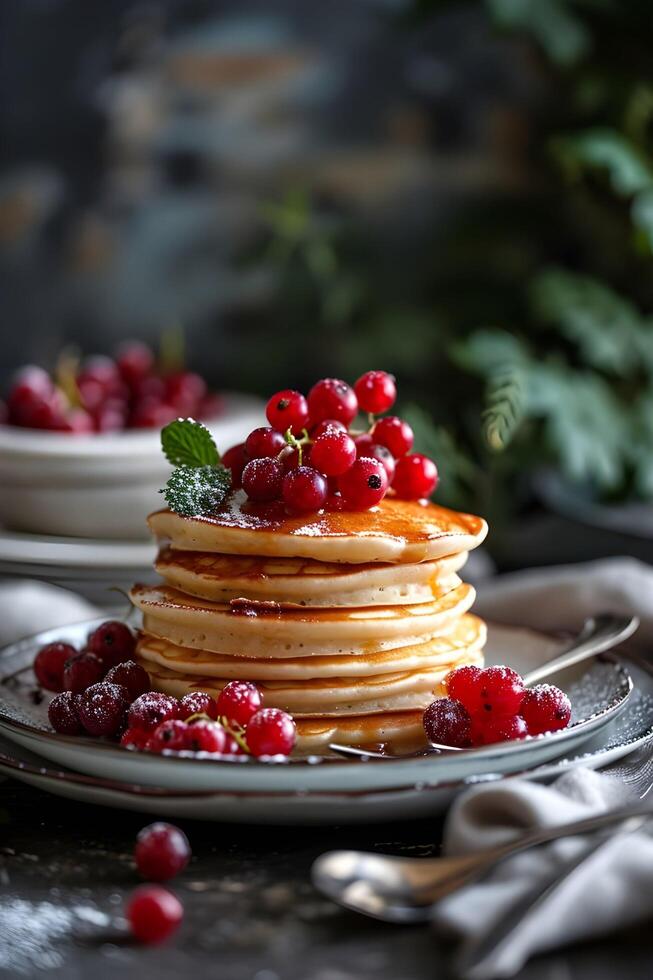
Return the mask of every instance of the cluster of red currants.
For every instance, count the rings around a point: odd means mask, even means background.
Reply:
[[[152,349],[144,343],[133,341],[125,344],[117,351],[115,358],[101,356],[89,357],[78,369],[70,371],[65,384],[58,384],[44,369],[34,366],[26,366],[16,375],[4,406],[0,401],[0,421],[13,426],[79,434],[118,431],[137,428],[160,428],[179,416],[210,418],[219,413],[221,406],[220,396],[209,391],[206,382],[199,374],[187,370],[164,374],[158,370]]]
[[[252,682],[233,681],[226,685],[216,700],[204,692],[192,692],[179,699],[150,689],[150,678],[146,670],[132,659],[137,639],[125,623],[107,620],[89,635],[86,649],[80,652],[68,643],[54,642],[42,647],[34,660],[34,673],[41,687],[57,693],[48,706],[48,717],[55,731],[68,735],[87,734],[95,736],[119,738],[123,746],[154,752],[204,752],[223,755],[251,754],[257,757],[290,754],[297,738],[293,717],[279,709],[263,707],[261,692]]]
[[[233,486],[242,487],[251,500],[262,502],[283,500],[290,510],[297,512],[317,511],[322,508],[360,510],[371,508],[381,501],[390,487],[402,499],[428,498],[437,486],[438,476],[435,464],[427,457],[410,451],[413,444],[413,431],[407,422],[395,416],[374,417],[391,409],[396,397],[395,378],[383,371],[368,371],[353,386],[336,378],[317,381],[305,398],[300,392],[288,389],[275,393],[267,402],[266,413],[270,425],[252,430],[245,442],[229,449],[223,456],[223,464],[231,469]],[[356,432],[350,428],[359,411],[368,413],[370,423],[367,431]]]
[[[423,720],[425,732],[430,742],[463,748],[523,738],[527,735],[536,735],[565,728],[570,723],[571,705],[568,697],[558,688],[544,683],[527,690],[520,675],[508,666],[494,666],[483,669],[473,666],[462,666],[451,671],[444,681],[448,696],[435,701],[426,709]]]

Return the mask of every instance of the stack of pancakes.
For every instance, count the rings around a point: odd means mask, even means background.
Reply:
[[[255,504],[238,490],[210,517],[186,518],[164,509],[151,515],[148,523],[162,545],[155,567],[165,582],[160,586],[135,586],[131,597],[144,616],[137,656],[150,675],[153,688],[178,696],[200,689],[216,696],[230,679],[253,680],[262,691],[265,705],[290,711],[298,726],[298,753],[326,752],[330,742],[397,750],[423,743],[422,712],[436,697],[443,695],[442,680],[456,665],[481,663],[486,628],[469,610],[476,593],[457,576],[470,550],[482,542],[488,529],[484,520],[430,504],[385,498],[378,507],[362,512],[329,512],[289,518],[281,503]]]

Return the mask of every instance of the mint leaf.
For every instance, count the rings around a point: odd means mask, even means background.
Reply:
[[[175,466],[187,467],[194,467],[215,466],[220,463],[220,456],[214,441],[209,431],[205,426],[191,418],[175,420],[164,427],[161,432],[161,440],[163,451],[168,461]]]
[[[164,489],[160,491],[164,496],[171,510],[183,516],[190,517],[206,515],[216,510],[226,497],[231,487],[231,471],[222,465],[188,466],[183,465],[176,468],[170,477]]]

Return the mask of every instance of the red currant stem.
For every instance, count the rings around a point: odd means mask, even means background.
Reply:
[[[229,735],[231,735],[241,748],[248,754],[250,754],[250,752],[244,737],[244,729],[239,726],[233,726],[225,715],[218,719],[219,722]]]
[[[371,434],[374,428],[376,420],[375,417],[374,413],[369,412],[367,418],[368,416],[369,433]]]
[[[200,720],[204,721],[213,722],[214,720],[210,718],[208,714],[204,712],[197,712],[187,717],[184,721],[188,724]]]
[[[303,457],[303,446],[313,443],[307,430],[304,427],[301,438],[298,439],[292,432],[290,426],[283,435],[289,447],[296,450],[298,454],[298,465],[302,467]],[[281,451],[283,454],[284,450]]]

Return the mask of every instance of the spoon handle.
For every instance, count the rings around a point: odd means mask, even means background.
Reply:
[[[567,649],[551,660],[543,664],[524,675],[524,684],[529,686],[556,672],[609,649],[630,637],[640,625],[637,617],[621,617],[600,615],[587,620],[580,634]]]

